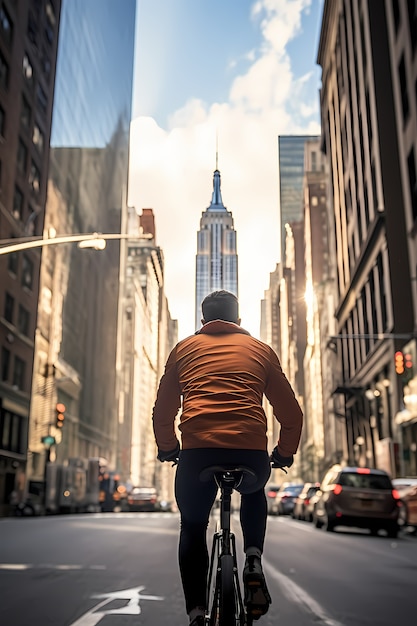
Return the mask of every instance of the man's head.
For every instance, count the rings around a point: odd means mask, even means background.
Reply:
[[[236,296],[230,292],[223,290],[219,291],[216,291],[206,296],[202,303],[202,312],[203,316],[202,323],[204,324],[210,321],[218,319],[235,323],[240,325],[238,301]]]

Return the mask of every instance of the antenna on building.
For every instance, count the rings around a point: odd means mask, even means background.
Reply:
[[[216,130],[216,170],[218,170],[218,130]]]

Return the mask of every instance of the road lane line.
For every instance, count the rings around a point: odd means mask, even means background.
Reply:
[[[18,563],[20,564],[4,563],[0,563],[0,570],[17,571],[22,571],[32,569],[48,569],[68,571],[91,570],[105,570],[107,566],[103,565],[93,565],[89,566],[74,564],[30,564]]]
[[[263,559],[263,565],[264,569],[280,586],[284,594],[290,601],[297,602],[303,605],[308,612],[313,613],[316,619],[320,620],[320,623],[326,626],[345,626],[340,622],[333,619],[328,615],[323,607],[313,598],[290,578],[283,574],[272,565],[267,560]]]

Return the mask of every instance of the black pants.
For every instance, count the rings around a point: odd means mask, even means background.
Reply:
[[[210,512],[217,494],[217,486],[214,480],[207,482],[200,482],[199,475],[204,468],[215,464],[245,465],[253,469],[257,476],[257,482],[247,488],[243,483],[239,489],[241,496],[240,518],[245,549],[251,546],[257,547],[262,551],[265,537],[267,514],[267,505],[264,488],[270,474],[270,463],[267,451],[205,448],[182,451],[176,474],[175,487],[176,498],[181,516],[181,526],[179,548],[179,564],[184,592],[187,614],[196,606],[204,607],[206,600],[206,588],[209,560],[206,535]]]

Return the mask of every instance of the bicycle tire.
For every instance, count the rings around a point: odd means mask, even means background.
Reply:
[[[235,590],[234,567],[233,556],[230,554],[220,556],[220,586],[219,609],[219,626],[234,626],[236,623],[236,603]]]

